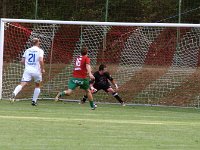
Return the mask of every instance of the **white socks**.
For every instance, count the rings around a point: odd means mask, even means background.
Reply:
[[[22,89],[22,86],[20,85],[18,85],[15,89],[13,93],[14,93],[15,97]]]
[[[40,93],[40,88],[35,88],[33,96],[32,101],[36,102]],[[15,97],[22,89],[22,86],[20,85],[18,85],[15,89],[13,93],[14,93]]]
[[[40,93],[40,88],[35,88],[32,101],[36,102]]]

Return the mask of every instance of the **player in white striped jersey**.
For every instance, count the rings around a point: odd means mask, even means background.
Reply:
[[[32,100],[32,105],[35,106],[37,105],[37,100],[40,93],[40,84],[42,80],[42,73],[45,73],[44,66],[44,59],[43,61],[44,55],[44,51],[39,47],[41,42],[40,41],[38,38],[33,38],[32,41],[33,46],[25,51],[23,55],[22,61],[21,62],[26,65],[25,66],[24,72],[22,77],[21,82],[15,89],[12,94],[11,101],[12,102],[14,102],[15,98],[20,91],[21,91],[24,86],[28,84],[28,82],[34,79],[35,85],[35,87]]]

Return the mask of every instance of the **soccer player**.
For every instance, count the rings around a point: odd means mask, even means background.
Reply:
[[[37,106],[37,100],[40,93],[40,84],[42,80],[42,73],[45,73],[44,65],[44,61],[43,59],[44,55],[44,51],[40,48],[40,40],[37,38],[33,38],[32,41],[33,46],[25,51],[23,55],[23,57],[21,61],[25,66],[24,72],[22,77],[21,82],[14,90],[12,94],[12,97],[10,98],[11,102],[14,102],[17,95],[22,89],[22,88],[28,84],[28,82],[32,80],[33,77],[35,83],[35,87],[32,99],[32,104],[33,106]]]
[[[58,101],[60,97],[64,96],[65,95],[70,96],[74,89],[78,87],[79,87],[84,90],[85,90],[87,96],[89,100],[91,108],[93,111],[95,108],[95,106],[93,102],[93,97],[90,89],[89,80],[87,77],[87,72],[88,74],[90,79],[93,80],[94,80],[94,77],[92,73],[91,72],[90,59],[87,55],[88,50],[87,47],[83,47],[81,51],[81,55],[76,58],[75,61],[73,73],[73,77],[71,78],[70,79],[68,85],[68,89],[58,93],[56,97],[55,96],[55,101]]]
[[[94,94],[98,92],[98,91],[102,89],[103,90],[108,93],[112,94],[114,97],[115,98],[120,102],[122,106],[125,106],[125,104],[121,97],[119,96],[117,92],[116,92],[118,90],[118,86],[115,81],[107,70],[107,69],[106,65],[102,64],[99,66],[99,70],[97,71],[93,74],[95,78],[95,80],[91,80],[90,83],[90,87],[92,91],[92,94]],[[87,98],[88,98],[87,95],[84,95],[81,101],[82,104],[86,102]],[[110,82],[115,86],[116,90],[116,91],[114,90],[111,86],[109,82]]]

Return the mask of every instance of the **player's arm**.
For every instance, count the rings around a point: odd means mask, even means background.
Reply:
[[[41,71],[41,73],[45,73],[44,64],[44,51],[42,49],[40,52],[39,60]]]
[[[89,83],[91,87],[92,86],[93,86],[95,82],[95,80],[94,79],[90,79]],[[93,76],[95,77],[94,74]]]
[[[116,90],[118,90],[118,86],[115,80],[114,79],[110,82],[115,86]]]
[[[116,90],[118,90],[118,86],[116,82],[108,72],[106,72],[107,77],[110,82],[115,86]]]
[[[94,79],[90,79],[89,83],[90,85],[90,89],[92,93],[93,94],[97,92],[97,90],[98,89],[94,88],[93,84],[94,86],[95,82],[96,77],[95,76],[95,72],[93,75],[95,78],[95,79]]]
[[[91,67],[90,64],[86,64],[86,68],[89,76],[91,80],[94,80],[95,78],[92,73],[91,71]]]
[[[25,64],[25,60],[26,54],[27,51],[25,51],[20,62],[23,64]]]
[[[39,61],[41,70],[41,73],[45,73],[44,64],[44,58],[43,57],[39,57]]]
[[[86,68],[89,76],[90,78],[90,88],[92,92],[93,93],[97,92],[97,88],[96,90],[93,86],[95,79],[94,75],[91,73],[91,68],[90,64],[86,64]]]
[[[40,50],[39,61],[40,65],[41,73],[45,73],[44,64],[44,51],[42,50]]]
[[[97,91],[96,87],[95,89],[94,86],[93,87],[94,83],[90,83],[90,88],[92,92],[92,93],[96,93]]]
[[[25,58],[23,57],[20,62],[23,64],[25,64]]]

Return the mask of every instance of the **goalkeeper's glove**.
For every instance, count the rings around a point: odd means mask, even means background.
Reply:
[[[115,89],[118,90],[118,86],[119,85],[115,84]]]
[[[97,91],[97,89],[92,86],[90,88],[92,93],[98,92]]]

